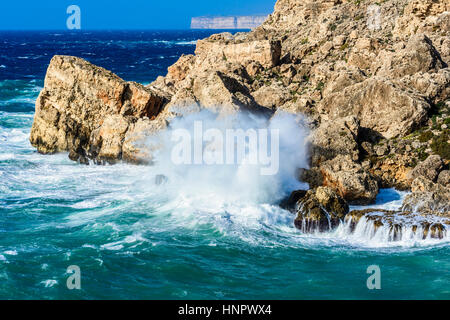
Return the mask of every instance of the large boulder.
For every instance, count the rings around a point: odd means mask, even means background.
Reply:
[[[89,150],[89,155],[96,160],[112,162],[122,158],[122,147],[124,138],[130,124],[124,116],[120,115],[108,115],[100,128],[93,130],[91,134]]]
[[[345,216],[349,211],[349,207],[345,200],[340,197],[336,192],[329,188],[324,187],[320,187],[315,190],[309,190],[297,203],[297,217],[295,221],[295,226],[304,232],[308,233],[329,231],[337,227],[345,217]]]
[[[410,38],[406,46],[402,49],[395,52],[390,52],[382,51],[376,60],[377,62],[373,69],[377,75],[389,78],[401,78],[408,75],[412,75],[419,72],[425,73],[430,72],[436,72],[447,66],[442,60],[438,52],[428,37],[423,34],[418,34]]]
[[[178,82],[184,80],[189,72],[193,67],[195,62],[195,56],[191,55],[182,55],[176,63],[169,67],[168,66],[168,71],[167,78],[174,81],[174,82]]]
[[[359,164],[353,161],[347,156],[340,155],[333,159],[325,162],[321,164],[320,168],[323,178],[323,185],[331,188],[337,192],[342,197],[348,201],[357,204],[368,204],[374,202],[378,194],[378,185],[375,179]]]
[[[444,170],[439,174],[437,182],[443,186],[450,188],[450,170]]]
[[[192,91],[196,101],[202,108],[206,108],[214,112],[224,114],[232,114],[237,112],[242,109],[251,109],[256,110],[258,107],[254,100],[251,96],[247,87],[235,77],[227,75],[219,71],[200,74],[193,82]]]
[[[46,75],[44,87],[36,102],[36,112],[30,138],[31,144],[37,148],[39,152],[47,154],[64,151],[69,151],[73,160],[81,159],[85,160],[91,153],[109,159],[120,158],[122,141],[129,125],[139,118],[146,117],[151,118],[157,116],[165,102],[165,98],[159,95],[150,89],[133,82],[126,82],[111,72],[90,63],[80,58],[65,56],[55,56],[51,61]]]
[[[419,177],[423,177],[427,179],[435,182],[438,178],[439,174],[443,169],[445,164],[441,157],[438,155],[430,155],[426,160],[419,164],[412,170],[408,173],[408,178],[412,181]]]
[[[420,72],[415,74],[411,76],[407,76],[401,79],[402,84],[417,90],[422,95],[427,97],[436,104],[447,99],[450,95],[450,68],[446,68],[433,73],[424,73]],[[450,45],[450,39],[449,42]]]
[[[311,162],[314,167],[324,161],[332,159],[340,155],[349,155],[353,161],[357,161],[359,158],[359,146],[358,144],[360,129],[359,121],[353,116],[349,116],[344,118],[340,118],[332,121],[323,122],[317,130],[313,134],[311,144]]]
[[[361,127],[367,128],[376,132],[382,135],[386,138],[392,138],[409,133],[413,129],[417,128],[421,124],[427,119],[427,113],[430,108],[429,104],[424,98],[417,94],[407,92],[400,87],[389,81],[382,78],[374,77],[360,83],[350,86],[339,92],[331,94],[324,98],[319,104],[318,109],[323,115],[325,119],[333,120],[352,115],[355,115],[360,121]]]
[[[442,216],[450,218],[450,188],[444,186],[436,183],[422,176],[415,179],[412,184],[412,193],[406,196],[403,203],[402,208],[403,211],[410,211],[428,215],[433,215]]]

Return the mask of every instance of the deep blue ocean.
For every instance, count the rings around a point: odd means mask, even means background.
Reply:
[[[174,63],[180,55],[194,53],[196,40],[210,35],[213,31],[116,31],[112,32],[0,32],[0,299],[450,299],[450,237],[440,240],[405,239],[394,243],[382,234],[374,235],[364,228],[354,235],[341,229],[325,234],[305,235],[293,227],[294,216],[278,207],[272,198],[262,191],[275,185],[251,180],[240,171],[232,174],[245,182],[245,190],[218,175],[203,183],[190,176],[158,188],[154,182],[155,175],[163,173],[161,168],[123,164],[111,166],[80,165],[69,160],[67,154],[39,155],[28,141],[34,113],[34,102],[42,88],[47,65],[54,54],[79,56],[116,73],[122,78],[148,84],[167,71],[167,67]],[[405,193],[383,189],[375,207],[398,208]],[[75,264],[81,268],[81,290],[69,290],[66,285],[67,267]],[[378,265],[381,271],[381,290],[369,290],[367,286],[367,267]],[[286,192],[282,180],[277,187]]]

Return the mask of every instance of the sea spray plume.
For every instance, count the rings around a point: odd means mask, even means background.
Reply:
[[[198,113],[192,113],[173,119],[168,129],[146,140],[149,149],[157,149],[153,155],[154,165],[158,172],[167,176],[171,187],[177,187],[178,193],[194,197],[199,194],[210,194],[220,197],[224,202],[237,201],[247,201],[257,203],[273,203],[279,200],[295,189],[305,187],[297,180],[296,173],[299,168],[307,168],[308,157],[306,143],[308,131],[301,117],[282,112],[269,119],[258,115],[242,112],[227,116],[214,114],[206,109]]]

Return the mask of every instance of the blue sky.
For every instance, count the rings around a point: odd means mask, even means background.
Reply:
[[[70,1],[62,0],[2,0],[0,6],[0,30],[48,30],[65,29],[67,17],[66,9],[70,5],[78,5],[81,10],[81,26],[83,30],[96,29],[183,29],[189,28],[191,17],[205,15],[233,15],[264,14],[272,12],[276,0],[195,0],[191,1],[171,0],[74,0]]]

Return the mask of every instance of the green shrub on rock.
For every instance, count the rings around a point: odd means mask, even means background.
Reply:
[[[425,131],[421,133],[418,139],[419,139],[419,141],[423,143],[427,142],[433,138],[434,136],[432,132],[430,131]]]
[[[433,143],[432,141],[431,147],[433,151],[434,152],[439,155],[443,158],[447,160],[450,160],[450,144],[448,143],[449,137],[449,133],[448,131],[444,131],[441,135],[433,138]]]

